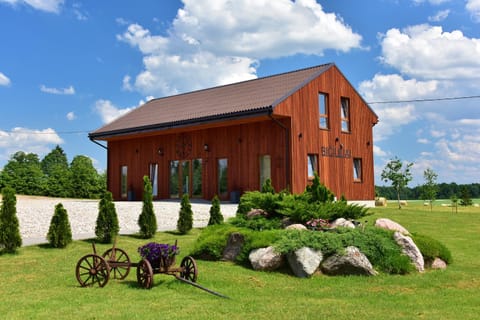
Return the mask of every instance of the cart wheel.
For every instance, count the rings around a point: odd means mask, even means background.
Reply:
[[[93,286],[94,284],[98,284],[100,288],[101,287],[105,286],[109,279],[110,269],[107,261],[103,258],[95,254],[88,254],[81,258],[78,262],[76,268],[76,277],[78,281],[82,287]]]
[[[180,268],[181,267],[183,271],[181,272],[180,273],[180,277],[184,279],[188,280],[192,282],[196,282],[197,278],[198,272],[197,266],[195,261],[192,257],[188,256],[186,258],[185,256],[181,262]]]
[[[153,285],[153,271],[151,265],[148,260],[144,259],[139,262],[139,263],[137,267],[137,281],[139,285],[146,289],[150,289]]]
[[[131,263],[130,259],[128,255],[124,250],[117,248],[110,248],[103,254],[103,258],[107,260],[110,266],[111,264],[111,269],[110,274],[113,275],[113,279],[123,280],[127,277],[130,271]],[[117,265],[119,262],[120,266]]]

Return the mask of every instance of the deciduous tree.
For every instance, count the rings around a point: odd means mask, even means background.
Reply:
[[[413,166],[413,163],[403,163],[399,158],[395,157],[395,158],[390,160],[386,165],[381,174],[381,178],[386,182],[390,181],[396,192],[398,203],[399,210],[401,209],[400,200],[400,193],[403,188],[407,186],[412,179],[411,167]]]
[[[432,169],[428,168],[424,171],[423,175],[425,182],[423,186],[422,187],[422,196],[423,200],[427,200],[429,201],[431,212],[433,208],[433,203],[436,199],[436,198],[438,191],[438,186],[436,182],[438,175]]]

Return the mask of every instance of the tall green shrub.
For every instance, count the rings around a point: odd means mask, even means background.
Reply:
[[[208,224],[209,226],[212,225],[219,224],[223,223],[224,219],[224,218],[221,212],[220,205],[220,201],[217,195],[215,195],[212,200],[212,205],[209,212],[210,216]]]
[[[65,248],[68,244],[72,242],[72,233],[71,228],[68,217],[67,210],[63,207],[62,203],[58,203],[55,207],[55,211],[52,217],[47,235],[47,239],[50,245],[55,248]]]
[[[96,222],[95,233],[99,242],[104,243],[112,243],[114,239],[119,233],[119,224],[117,215],[111,192],[108,191],[103,194],[99,203],[99,211],[98,216]]]
[[[270,178],[266,179],[262,186],[261,191],[263,193],[270,193],[275,194],[275,190],[272,184],[272,182]]]
[[[144,183],[143,202],[142,211],[140,215],[138,220],[138,224],[140,228],[140,236],[145,239],[152,238],[155,234],[157,230],[157,223],[156,218],[153,207],[153,202],[152,185],[148,176],[144,176],[143,179]]]
[[[4,251],[8,253],[12,253],[16,252],[17,248],[22,245],[22,241],[19,229],[19,222],[16,213],[16,201],[15,190],[9,187],[5,187],[2,191],[2,203],[0,211],[0,249],[2,246]]]
[[[187,194],[184,194],[181,201],[181,207],[179,213],[179,218],[177,222],[177,229],[181,234],[185,234],[189,232],[192,228],[193,226],[193,214],[189,198]]]

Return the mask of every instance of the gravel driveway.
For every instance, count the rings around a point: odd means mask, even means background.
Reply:
[[[96,220],[98,215],[98,206],[99,200],[87,200],[56,198],[21,196],[20,194],[17,198],[17,214],[20,225],[20,231],[24,246],[36,244],[47,243],[46,236],[55,207],[58,203],[62,203],[68,214],[74,240],[96,237],[94,233]],[[142,201],[132,201],[130,202],[122,201],[115,204],[120,226],[120,234],[132,234],[137,233],[139,229],[137,221],[142,209]],[[175,230],[180,208],[180,201],[156,201],[153,203],[158,225],[158,231]],[[209,211],[212,203],[205,201],[192,201],[192,209],[194,216],[194,227],[203,227],[207,225],[209,218]],[[221,211],[225,219],[235,216],[237,208],[237,204],[221,203]]]

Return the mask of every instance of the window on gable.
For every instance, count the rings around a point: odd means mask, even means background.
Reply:
[[[318,95],[319,121],[319,127],[322,129],[327,129],[329,128],[328,109],[328,95],[320,92]]]
[[[353,175],[354,181],[359,182],[363,181],[362,180],[362,159],[360,158],[354,158],[353,161]]]
[[[340,105],[341,113],[341,130],[344,132],[350,132],[350,100],[349,98],[341,97],[341,107]]]
[[[318,155],[316,154],[308,154],[307,157],[308,174],[308,178],[309,180],[313,180],[314,178],[314,174],[317,173],[318,175]]]

